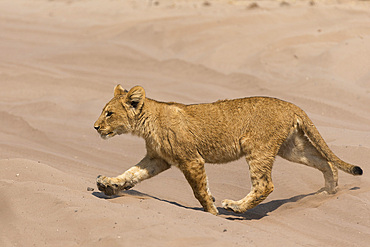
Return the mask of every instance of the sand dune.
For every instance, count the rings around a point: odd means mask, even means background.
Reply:
[[[370,180],[368,176],[370,155],[370,3],[366,1],[223,1],[162,1],[34,0],[0,0],[0,197],[0,246],[309,246],[367,246],[370,239]],[[323,186],[323,177],[318,171],[277,158],[273,172],[275,191],[260,205],[240,216],[221,209],[218,217],[204,213],[180,171],[174,168],[137,186],[120,197],[108,198],[96,190],[95,179],[98,174],[115,176],[137,163],[145,154],[144,140],[128,135],[116,137],[108,141],[102,141],[92,127],[104,104],[113,96],[113,88],[118,82],[128,89],[137,84],[144,86],[148,97],[160,100],[187,103],[212,102],[221,99],[260,95],[276,97],[293,102],[305,110],[314,122],[332,150],[340,157],[363,168],[364,176],[354,177],[340,172],[338,193],[334,195],[315,195],[316,191]],[[244,159],[224,165],[206,165],[211,190],[219,208],[222,199],[240,199],[248,193],[250,186],[248,168]]]

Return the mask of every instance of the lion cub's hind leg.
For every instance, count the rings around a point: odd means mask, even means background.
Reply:
[[[325,180],[325,187],[321,189],[317,192],[322,192],[324,191],[330,194],[334,194],[336,192],[338,184],[338,170],[334,165],[327,161],[327,159],[321,155],[304,134],[300,129],[293,129],[280,148],[278,155],[287,160],[294,162],[299,163],[316,168],[322,172]]]
[[[271,176],[271,172],[274,160],[274,157],[265,157],[261,156],[257,156],[253,159],[247,159],[249,166],[251,180],[252,184],[252,188],[249,194],[244,198],[238,201],[235,201],[226,199],[222,201],[222,205],[225,209],[233,211],[237,213],[242,213],[256,206],[261,202],[273,191],[274,187]]]

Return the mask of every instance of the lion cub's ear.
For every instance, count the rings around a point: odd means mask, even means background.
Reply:
[[[123,95],[127,93],[127,89],[126,91],[119,83],[116,87],[115,85],[114,92],[114,97],[121,95]]]
[[[136,110],[138,110],[142,107],[145,97],[145,89],[140,86],[136,86],[131,89],[130,90],[127,95],[125,101],[126,104],[132,107]]]

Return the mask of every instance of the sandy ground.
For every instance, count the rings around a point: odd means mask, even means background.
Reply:
[[[247,1],[195,1],[53,0],[1,0],[0,6],[0,246],[337,246],[368,246],[370,239],[370,88],[370,1]],[[113,88],[119,82],[128,89],[137,84],[144,86],[148,97],[163,101],[176,101],[184,103],[212,102],[221,99],[261,95],[277,97],[295,103],[305,110],[314,122],[332,150],[340,157],[363,168],[364,176],[356,177],[340,172],[339,191],[336,195],[315,195],[316,191],[323,186],[323,177],[319,171],[277,158],[273,172],[275,191],[259,206],[241,215],[234,214],[221,209],[218,217],[204,213],[180,171],[174,168],[138,185],[121,197],[107,198],[97,191],[95,179],[98,174],[116,176],[140,161],[145,153],[144,141],[131,135],[119,136],[107,141],[102,140],[92,127],[105,103],[113,96]],[[240,199],[249,192],[250,181],[246,162],[242,159],[225,165],[206,165],[210,186],[219,208],[223,199]],[[95,191],[86,191],[91,186]]]

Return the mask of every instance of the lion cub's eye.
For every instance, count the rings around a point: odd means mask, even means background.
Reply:
[[[113,113],[114,112],[107,111],[106,113],[106,117],[110,117]]]

